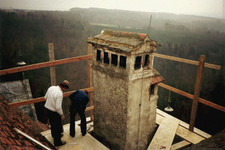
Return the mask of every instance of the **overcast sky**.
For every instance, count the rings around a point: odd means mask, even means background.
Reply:
[[[224,7],[223,2],[225,3],[225,0],[0,0],[0,8],[7,9],[13,8],[18,9],[44,10],[69,10],[70,8],[77,7],[86,8],[93,7],[111,9],[133,10],[137,11],[158,12],[166,12],[178,14],[186,14],[206,16],[214,17],[218,17],[223,18],[223,11]]]

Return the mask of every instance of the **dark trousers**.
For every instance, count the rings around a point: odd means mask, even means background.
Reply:
[[[54,112],[48,109],[47,108],[47,112],[49,120],[51,127],[51,134],[54,139],[54,144],[58,144],[61,143],[61,133],[63,133],[63,130],[61,116],[56,112]]]
[[[70,134],[71,136],[75,136],[75,117],[77,113],[79,114],[81,121],[81,129],[82,135],[85,135],[86,133],[86,127],[87,129],[86,120],[85,113],[83,112],[86,112],[82,109],[77,108],[77,109],[70,110]]]

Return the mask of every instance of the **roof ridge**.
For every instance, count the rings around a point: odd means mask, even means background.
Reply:
[[[102,34],[118,37],[123,37],[121,36],[126,37],[133,38],[141,40],[143,40],[149,35],[142,33],[130,32],[118,31],[114,31],[106,29],[105,29],[100,33]]]

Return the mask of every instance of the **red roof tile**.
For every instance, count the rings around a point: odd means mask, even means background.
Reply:
[[[16,132],[13,128],[16,128],[27,134],[46,146],[52,149],[55,149],[53,145],[43,136],[39,133],[43,130],[39,127],[39,123],[34,121],[28,116],[21,111],[16,108],[10,108],[8,105],[8,101],[6,100],[0,95],[0,149],[17,149],[30,150],[35,149],[35,150],[39,149],[43,149],[42,147]]]
[[[151,85],[156,84],[165,80],[161,75],[156,76],[152,77]]]

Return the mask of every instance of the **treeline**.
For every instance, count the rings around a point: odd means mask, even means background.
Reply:
[[[88,32],[88,24],[77,14],[71,14],[70,12],[30,11],[16,10],[14,11],[0,11],[0,42],[0,69],[4,69],[18,67],[17,62],[21,60],[25,61],[27,65],[49,61],[48,50],[48,43],[54,43],[55,59],[60,59],[73,57],[87,54],[87,37],[89,37]],[[72,90],[76,89],[85,88],[87,87],[87,61],[81,61],[79,62],[56,66],[56,79],[58,83],[66,79],[70,81]],[[35,70],[27,71],[25,73],[25,78],[29,79],[33,96],[34,98],[44,96],[50,84],[50,77],[49,68],[44,68]],[[42,118],[45,116],[43,107],[44,103],[35,104],[38,118],[41,122],[46,122],[46,118]],[[0,80],[3,82],[22,79],[20,73],[9,75],[1,76]],[[63,105],[67,106],[68,102]]]
[[[87,54],[87,38],[99,34],[104,29],[118,30],[122,31],[133,32],[148,33],[151,39],[155,40],[161,45],[157,51],[158,53],[195,60],[199,59],[200,55],[206,55],[206,62],[223,66],[221,70],[204,69],[202,88],[200,97],[209,100],[220,105],[225,106],[225,82],[224,78],[225,72],[224,66],[225,60],[225,21],[221,19],[194,16],[159,13],[136,12],[117,10],[96,9],[92,8],[88,9],[74,8],[67,12],[51,11],[0,11],[0,34],[1,41],[0,45],[1,69],[15,67],[22,53],[22,59],[28,64],[48,61],[48,43],[53,41],[55,48],[55,59],[65,58]],[[197,68],[196,66],[155,58],[154,66],[166,80],[164,82],[179,89],[187,92],[193,94]],[[68,79],[72,85],[72,89],[82,88],[87,87],[87,62],[83,62],[56,66],[57,77],[57,81]],[[203,130],[213,134],[225,127],[225,120],[224,113],[200,104],[199,107],[196,122],[196,126]],[[50,84],[49,68],[25,72],[26,77],[30,79],[33,97],[43,96]],[[191,100],[185,98],[174,93],[171,93],[172,106],[176,110],[171,114],[189,123],[191,105]],[[159,87],[159,96],[158,107],[163,110],[167,105],[168,91]],[[16,79],[16,75],[1,77],[1,81],[6,81]],[[68,103],[63,106],[68,107]]]

